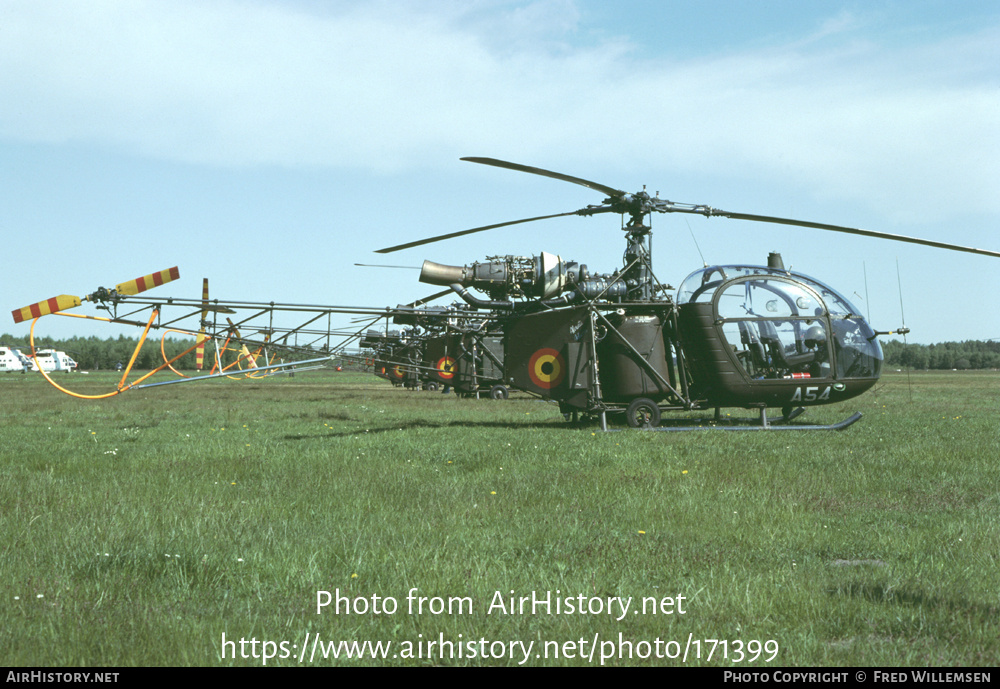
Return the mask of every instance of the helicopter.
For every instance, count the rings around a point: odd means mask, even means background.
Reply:
[[[376,376],[388,381],[396,386],[402,385],[405,374],[402,364],[396,364],[394,352],[401,345],[403,337],[399,330],[383,332],[371,329],[359,341],[359,346],[363,349],[366,364],[371,366]]]
[[[443,310],[425,307],[426,299],[392,308],[210,300],[204,290],[200,299],[146,297],[142,292],[179,278],[176,267],[81,296],[61,295],[12,311],[15,323],[31,320],[31,347],[38,318],[52,314],[137,326],[145,330],[115,390],[98,396],[72,393],[43,374],[59,390],[81,398],[98,399],[141,388],[220,377],[251,378],[322,367],[345,357],[363,360],[364,352],[349,353],[347,347],[362,338],[367,327],[388,318],[416,322],[411,351],[385,362],[402,381],[455,381],[464,359],[450,352],[469,352],[466,393],[478,395],[486,382],[492,396],[512,388],[557,403],[567,420],[597,417],[606,431],[608,415],[623,416],[630,427],[669,430],[706,427],[659,426],[663,412],[714,409],[716,423],[724,406],[759,410],[759,424],[715,425],[727,429],[842,429],[858,420],[860,413],[832,425],[789,425],[806,407],[841,402],[860,395],[877,383],[882,370],[881,332],[873,330],[850,301],[821,281],[787,270],[776,253],[763,265],[706,266],[687,276],[675,293],[653,274],[647,217],[653,213],[686,213],[815,228],[999,257],[997,252],[849,227],[719,210],[710,206],[675,203],[641,191],[633,194],[581,178],[491,158],[463,158],[467,161],[568,181],[605,194],[604,202],[573,211],[505,222],[437,236],[379,250],[386,253],[515,224],[573,215],[620,214],[626,239],[623,267],[606,274],[591,273],[586,266],[543,251],[539,256],[492,256],[464,267],[423,262],[420,281],[446,287],[465,304]],[[132,382],[127,380],[143,342],[153,328],[197,338],[190,349],[169,359],[161,342],[164,363]],[[173,368],[174,361],[210,341],[215,343],[215,363],[208,374],[188,378]],[[330,319],[336,314],[352,314],[369,322],[358,330],[335,330]],[[107,317],[66,313],[85,301],[93,302]],[[151,382],[149,377],[169,367],[181,380]],[[295,325],[278,324],[283,316],[305,319]],[[768,419],[767,408],[780,408],[781,418]]]
[[[417,305],[451,293],[450,289],[417,302],[398,306],[391,319],[393,324],[407,326],[401,331],[385,331],[369,330],[360,341],[360,346],[371,350],[376,375],[397,385],[433,391],[453,388],[460,397],[477,397],[486,392],[491,399],[508,399],[509,391],[502,383],[503,363],[502,335],[496,331],[495,319],[489,314],[484,315],[463,304],[415,309]]]
[[[706,266],[685,277],[675,294],[653,274],[648,217],[653,213],[684,213],[827,230],[999,257],[998,252],[843,226],[721,210],[707,205],[676,203],[642,191],[633,193],[570,175],[493,158],[465,157],[460,160],[552,178],[579,185],[606,195],[601,203],[576,210],[498,223],[413,241],[377,250],[383,254],[506,226],[566,216],[621,215],[626,242],[622,267],[608,274],[591,273],[587,266],[544,252],[537,256],[495,256],[462,267],[423,261],[419,280],[424,283],[447,286],[470,307],[491,312],[503,334],[504,384],[558,404],[566,418],[598,417],[602,430],[607,430],[607,415],[622,416],[630,427],[667,430],[690,427],[660,426],[663,412],[714,409],[717,423],[722,408],[757,409],[760,423],[715,428],[843,429],[862,418],[860,412],[831,425],[792,425],[787,423],[811,406],[843,402],[869,391],[881,377],[883,356],[877,336],[908,331],[875,331],[851,302],[833,288],[815,278],[785,269],[781,256],[773,252],[765,265]],[[783,415],[769,420],[767,408],[780,408]],[[487,299],[471,293],[471,288],[487,294]]]

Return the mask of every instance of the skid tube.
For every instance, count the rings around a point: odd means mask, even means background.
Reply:
[[[700,431],[800,431],[823,430],[844,430],[863,417],[862,413],[856,411],[853,415],[839,422],[833,424],[813,425],[773,425],[769,423],[762,425],[716,426],[660,426],[649,428],[637,429],[642,431],[661,432]]]
[[[702,425],[680,426],[668,426],[645,427],[631,430],[662,432],[697,431],[755,431],[788,430],[804,431],[813,430],[844,430],[862,418],[863,414],[858,412],[838,422],[831,424],[790,425],[786,423],[796,418],[805,412],[804,407],[799,407],[786,414],[771,420],[767,416],[765,408],[761,408],[758,422],[751,419],[731,419],[738,425],[714,425],[720,420],[717,408],[715,419],[700,419],[695,421]],[[611,432],[625,429],[608,429],[602,413],[601,418],[601,430],[605,432]]]

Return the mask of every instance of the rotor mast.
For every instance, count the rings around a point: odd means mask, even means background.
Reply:
[[[629,220],[625,227],[627,245],[624,257],[625,269],[625,278],[629,285],[629,298],[634,301],[652,301],[654,292],[653,285],[651,246],[651,228],[643,222],[650,211],[649,203],[650,198],[644,190],[632,197],[633,201],[628,206]],[[613,204],[613,199],[607,199]]]

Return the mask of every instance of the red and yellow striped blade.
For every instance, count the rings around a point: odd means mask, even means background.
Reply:
[[[241,344],[240,349],[240,355],[239,360],[244,361],[248,368],[257,368],[256,357],[251,354],[248,348],[245,344]],[[231,319],[227,318],[227,320],[236,338],[241,338],[240,333]]]
[[[78,306],[82,303],[80,297],[69,295],[62,295],[18,309],[12,311],[14,322],[17,323]]]
[[[134,295],[179,278],[179,272],[178,267],[175,267],[144,276],[133,280],[122,283],[116,286],[116,291],[121,295]]]
[[[206,320],[208,313],[207,307],[209,302],[209,283],[208,278],[203,278],[203,292],[202,299],[203,305],[202,318]]]
[[[203,369],[204,360],[205,344],[207,342],[208,338],[205,333],[205,329],[204,327],[200,329],[196,342],[197,343],[196,352],[196,369],[200,371]]]
[[[258,367],[257,362],[257,357],[251,354],[251,353],[246,345],[241,346],[241,358],[245,363],[247,367],[252,369]]]
[[[196,357],[196,370],[203,370],[205,343],[208,339],[206,335],[206,327],[203,325],[201,326],[197,340]],[[209,291],[208,278],[203,278],[203,306],[207,307],[209,299]],[[207,308],[203,308],[201,317],[204,322],[207,318],[208,312]]]

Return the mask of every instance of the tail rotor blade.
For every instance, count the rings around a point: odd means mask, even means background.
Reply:
[[[208,338],[206,335],[206,323],[209,311],[207,307],[209,299],[209,287],[208,278],[203,278],[203,293],[202,297],[203,309],[201,315],[201,325],[197,339],[196,356],[196,369],[200,371],[203,370],[205,344]]]
[[[81,297],[70,295],[61,295],[22,308],[13,310],[12,314],[14,322],[18,323],[75,307],[81,305]]]
[[[122,283],[116,286],[116,291],[122,295],[135,295],[152,288],[170,282],[179,278],[179,271],[177,266]]]
[[[179,278],[179,270],[177,266],[134,279],[117,285],[114,291],[110,292],[102,287],[92,294],[84,297],[72,295],[61,295],[12,311],[12,315],[15,323],[66,310],[80,305],[84,300],[94,302],[107,300],[113,298],[115,294],[125,296],[135,295],[157,286],[170,282]]]

